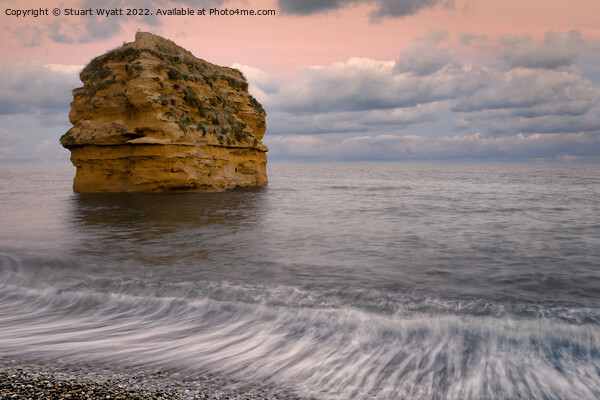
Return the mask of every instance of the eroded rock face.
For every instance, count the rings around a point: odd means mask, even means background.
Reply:
[[[266,130],[265,113],[262,107],[248,92],[248,85],[242,73],[234,69],[214,65],[195,57],[189,52],[171,41],[149,33],[138,32],[134,41],[94,59],[82,70],[80,77],[85,86],[74,90],[69,118],[73,126],[60,140],[61,144],[71,151],[71,161],[77,168],[73,187],[75,191],[95,192],[217,191],[247,186],[259,186],[267,184],[266,167],[266,147],[261,141]]]

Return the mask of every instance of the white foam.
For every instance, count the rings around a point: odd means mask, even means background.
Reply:
[[[237,379],[268,383],[293,389],[304,395],[332,399],[363,398],[428,398],[439,396],[452,399],[525,397],[538,398],[593,398],[600,395],[599,368],[600,328],[595,324],[573,324],[554,318],[534,319],[507,315],[499,316],[397,310],[394,314],[384,314],[335,303],[325,306],[299,307],[297,303],[275,301],[278,292],[297,295],[297,301],[317,295],[299,289],[265,288],[266,297],[261,301],[257,288],[224,285],[218,288],[218,299],[207,296],[217,289],[197,290],[192,298],[144,296],[121,293],[104,293],[85,290],[62,291],[5,285],[0,292],[0,353],[44,360],[58,359],[69,362],[109,361],[121,365],[134,364],[163,365],[191,375],[205,369],[233,375]],[[140,294],[140,287],[124,285],[120,288]],[[228,294],[241,300],[226,300]]]

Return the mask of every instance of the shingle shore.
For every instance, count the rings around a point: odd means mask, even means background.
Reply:
[[[299,399],[295,396],[278,393],[274,394],[270,389],[258,387],[232,388],[219,387],[219,380],[212,377],[197,378],[187,383],[163,381],[158,383],[151,382],[153,377],[141,376],[133,376],[116,379],[79,378],[70,373],[32,369],[32,366],[13,366],[0,362],[0,400],[38,399],[51,400],[67,399],[88,400],[197,400],[270,400]],[[223,381],[223,386],[228,385]]]
[[[19,370],[8,372],[0,372],[0,399],[90,399],[113,400],[123,399],[144,400],[178,400],[184,398],[178,393],[171,393],[155,392],[126,388],[121,385],[107,382],[96,383],[92,382],[59,380],[45,374],[31,374]],[[201,399],[211,399],[216,397],[205,397]]]

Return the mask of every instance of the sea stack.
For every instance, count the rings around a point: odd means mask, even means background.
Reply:
[[[69,118],[73,127],[60,138],[61,144],[71,151],[71,161],[77,168],[73,189],[79,192],[157,192],[180,191],[221,191],[239,187],[267,185],[266,166],[268,149],[261,141],[266,129],[264,108],[249,94],[247,80],[239,70],[218,66],[197,58],[193,54],[169,40],[146,32],[137,32],[134,41],[93,59],[79,74],[84,87],[74,89]]]

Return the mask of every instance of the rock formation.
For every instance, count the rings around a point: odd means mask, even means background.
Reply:
[[[149,33],[138,32],[134,41],[93,59],[80,73],[83,87],[74,90],[69,119],[74,126],[60,139],[61,144],[71,151],[71,161],[77,168],[73,186],[75,191],[97,192],[217,191],[247,186],[259,186],[267,184],[266,167],[266,147],[261,141],[266,129],[265,113],[262,107],[248,92],[248,85],[242,73],[235,69],[217,66],[195,57],[188,51],[169,40]]]

